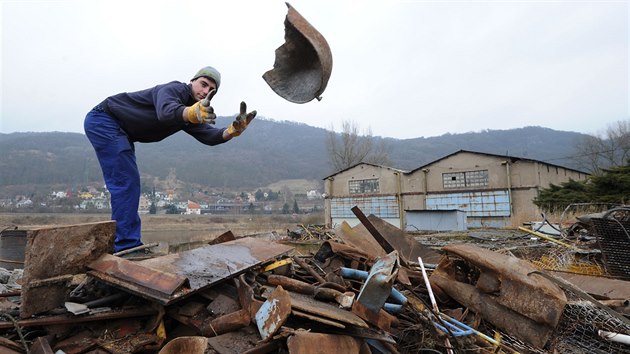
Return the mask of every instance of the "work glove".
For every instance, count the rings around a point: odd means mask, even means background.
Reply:
[[[191,123],[196,124],[200,124],[204,123],[213,124],[215,123],[216,117],[214,110],[212,106],[210,106],[210,102],[212,98],[216,92],[214,89],[209,92],[207,96],[202,100],[189,107],[186,118]]]
[[[227,128],[227,132],[231,137],[235,137],[240,135],[246,129],[249,124],[255,117],[257,113],[255,110],[249,113],[246,113],[247,107],[245,102],[241,102],[240,107],[240,114],[236,118]]]

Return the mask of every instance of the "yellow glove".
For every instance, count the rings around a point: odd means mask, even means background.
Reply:
[[[186,118],[190,123],[196,124],[200,124],[204,123],[213,124],[215,123],[216,117],[214,110],[212,106],[210,106],[210,101],[216,92],[216,90],[211,90],[208,94],[206,98],[196,103],[189,107],[187,111]]]
[[[236,118],[227,128],[227,132],[231,137],[235,137],[240,135],[246,129],[249,124],[255,117],[257,113],[255,110],[249,113],[246,113],[247,107],[245,102],[241,102],[240,107],[240,114]]]

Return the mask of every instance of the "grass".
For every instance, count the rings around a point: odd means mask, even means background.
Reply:
[[[274,231],[281,235],[286,235],[288,230],[298,229],[298,225],[314,224],[319,225],[324,224],[324,217],[322,213],[318,214],[281,215],[277,214],[257,215],[259,214],[220,215],[142,215],[142,238],[144,243],[155,242],[166,242],[170,245],[175,244],[206,241],[211,240],[227,231],[232,231],[237,237]],[[0,229],[16,227],[23,229],[29,229],[41,227],[61,226],[110,220],[110,214],[39,214],[17,213],[0,213]]]

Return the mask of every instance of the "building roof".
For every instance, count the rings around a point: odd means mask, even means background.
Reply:
[[[397,172],[406,173],[406,171],[391,167],[380,165],[369,163],[363,162],[361,162],[346,168],[342,170],[336,172],[330,175],[323,178],[325,180],[336,175],[344,172],[356,167],[360,165],[366,165],[379,168],[383,168],[395,171]]]
[[[187,204],[187,208],[190,209],[201,209],[200,203],[199,205],[198,203],[188,200]]]
[[[461,153],[469,153],[488,156],[501,158],[508,159],[512,162],[520,161],[524,161],[535,162],[555,167],[559,167],[564,169],[573,171],[589,175],[589,173],[575,169],[546,162],[534,159],[514,156],[507,155],[503,155],[474,151],[461,149],[459,150],[423,165],[408,172],[406,172],[410,174],[427,167],[440,161]]]

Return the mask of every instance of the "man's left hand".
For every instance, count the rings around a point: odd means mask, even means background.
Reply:
[[[255,117],[257,113],[255,110],[248,113],[246,113],[247,107],[245,102],[241,102],[240,107],[240,113],[232,123],[228,127],[226,131],[229,137],[235,137],[240,135],[246,129],[249,124]]]

